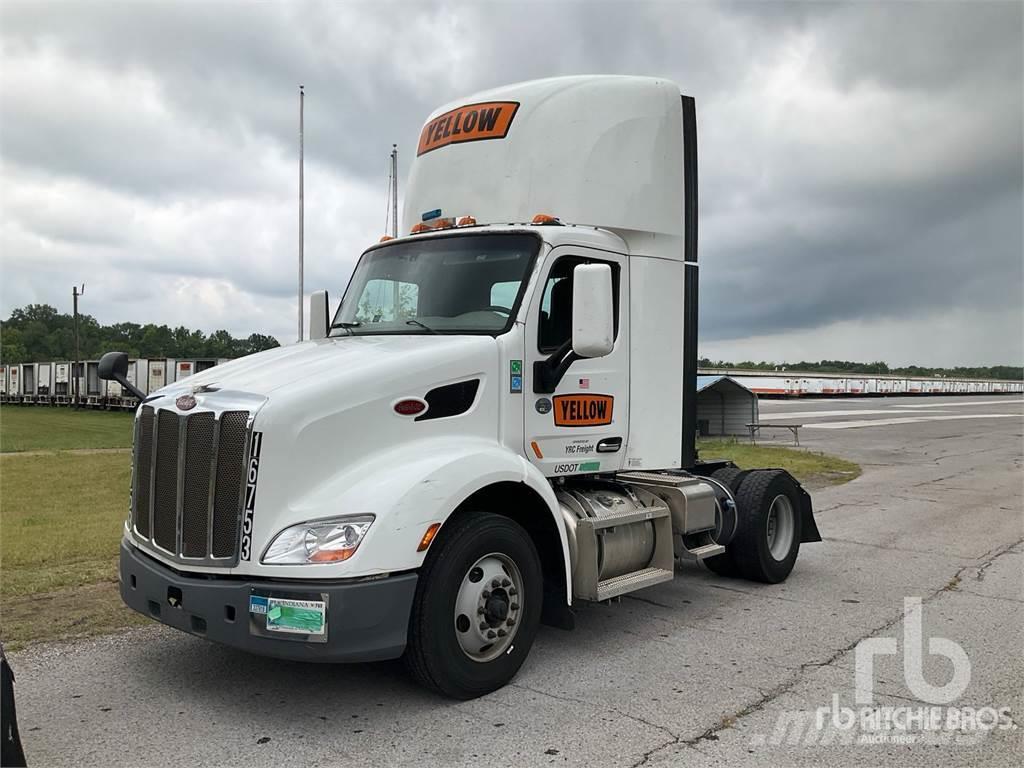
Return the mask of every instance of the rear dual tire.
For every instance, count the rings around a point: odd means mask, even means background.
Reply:
[[[801,537],[800,492],[798,485],[787,472],[780,470],[753,470],[740,478],[740,470],[732,468],[715,471],[712,477],[730,487],[734,494],[737,506],[738,523],[736,535],[724,554],[704,560],[705,565],[716,574],[766,583],[778,583],[786,579],[794,567],[799,551]]]

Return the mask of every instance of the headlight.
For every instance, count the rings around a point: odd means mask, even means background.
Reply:
[[[261,559],[263,564],[299,564],[340,562],[348,559],[354,554],[374,519],[374,515],[349,516],[313,521],[289,527],[277,534]]]

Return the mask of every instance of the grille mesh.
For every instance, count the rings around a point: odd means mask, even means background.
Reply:
[[[153,539],[156,544],[164,549],[172,552],[176,552],[178,480],[178,451],[179,435],[178,418],[172,411],[160,410],[157,419],[157,445],[155,485],[154,492]]]
[[[207,538],[209,526],[208,514],[209,510],[211,464],[213,456],[213,443],[215,427],[215,415],[207,412],[195,414],[187,418],[182,506],[182,554],[186,557],[205,557],[207,553]]]
[[[150,487],[152,475],[152,460],[154,409],[148,406],[144,406],[139,419],[138,436],[135,446],[135,468],[133,480],[133,523],[136,530],[143,536],[148,538],[150,534],[150,519],[149,515],[150,499]]]
[[[187,414],[144,406],[139,416],[133,457],[132,522],[138,536],[179,558],[231,561],[237,556],[240,515],[245,477],[245,461],[249,435],[247,411],[229,411],[218,416],[211,412]]]
[[[244,473],[248,412],[227,412],[222,415],[218,456],[214,505],[212,553],[214,557],[228,557],[236,552],[238,531],[240,502]]]

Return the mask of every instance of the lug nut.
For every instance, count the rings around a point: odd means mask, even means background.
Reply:
[[[520,607],[518,603],[513,603],[510,605],[510,609],[514,611],[519,610],[519,606]]]
[[[496,632],[493,630],[487,631],[487,635],[488,639],[494,639],[496,636]]]
[[[488,624],[484,622],[480,622],[479,629],[481,632],[485,632],[488,628]]]
[[[486,589],[482,591],[482,596],[485,600],[491,596],[491,592],[490,591]]]
[[[516,587],[512,587],[508,590],[508,594],[511,596],[516,596],[518,593]]]
[[[515,625],[515,621],[513,618],[509,618],[508,620],[507,618],[506,625],[510,627],[511,627]]]
[[[502,586],[507,587],[511,585],[511,581],[506,578],[501,581]]]
[[[498,637],[504,637],[508,634],[507,633],[504,629],[499,629],[497,632]]]
[[[483,606],[479,606],[477,610],[478,615],[482,615],[485,613],[485,609]]]
[[[494,578],[491,583],[492,588],[496,588],[502,585],[498,578]]]

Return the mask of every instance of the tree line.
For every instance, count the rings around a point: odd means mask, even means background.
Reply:
[[[813,373],[849,374],[886,374],[911,377],[981,378],[1019,381],[1024,379],[1024,366],[937,367],[927,367],[914,365],[899,367],[892,367],[881,361],[867,363],[835,360],[803,361],[792,363],[742,361],[737,363],[722,361],[713,361],[707,358],[698,359],[698,367],[709,368],[774,371],[784,372],[789,371]]]
[[[79,332],[81,360],[96,359],[111,350],[125,351],[132,358],[233,358],[279,346],[278,340],[269,335],[254,333],[245,338],[235,338],[227,330],[217,330],[209,334],[179,326],[175,328],[164,325],[129,323],[102,325],[89,315],[79,314]],[[0,361],[11,364],[26,362],[68,361],[75,359],[74,319],[72,315],[58,312],[56,308],[45,304],[33,304],[13,310],[8,320],[0,320]]]
[[[233,358],[279,346],[278,340],[269,335],[254,333],[244,338],[235,338],[227,330],[217,330],[209,334],[179,326],[173,329],[166,325],[127,323],[101,325],[91,315],[79,314],[81,359],[96,359],[109,350],[123,351],[136,358]],[[47,304],[33,304],[13,310],[8,320],[0,320],[0,359],[6,363],[65,361],[75,358],[73,317]],[[892,367],[881,361],[867,363],[837,360],[803,361],[794,363],[742,361],[737,363],[700,357],[698,367],[752,370],[845,374],[885,374],[928,377],[933,376],[1024,380],[1024,366],[953,367],[949,368],[916,366]]]

